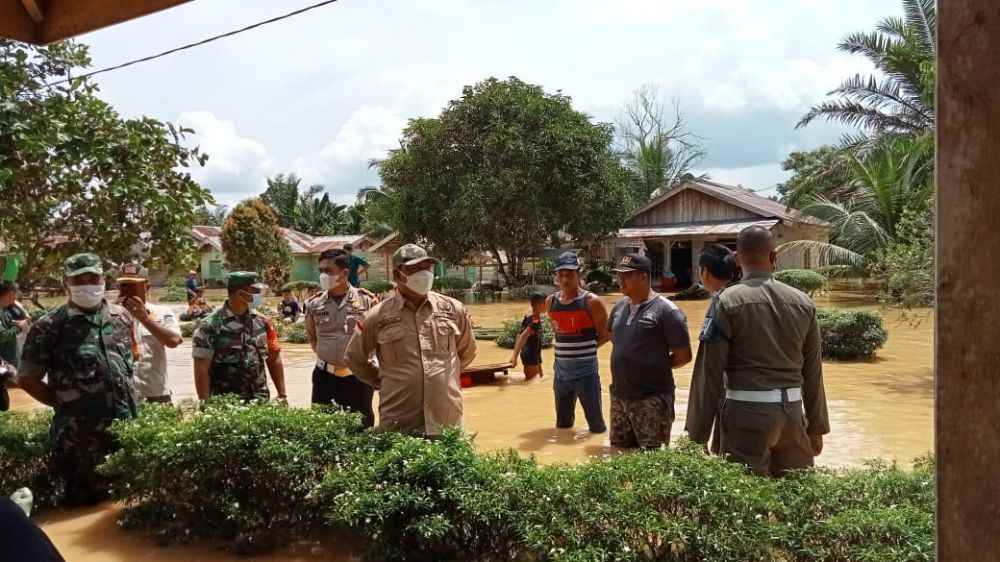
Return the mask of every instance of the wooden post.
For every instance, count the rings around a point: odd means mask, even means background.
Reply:
[[[700,254],[704,246],[704,239],[692,239],[691,262],[691,280],[692,284],[698,284],[701,282],[700,275],[700,268],[698,264]]]
[[[935,344],[936,445],[937,465],[937,561],[944,562],[1000,560],[1000,480],[996,476],[1000,461],[1000,396],[1000,340],[993,325],[1000,314],[997,281],[1000,277],[1000,232],[996,228],[1000,207],[1000,69],[996,56],[1000,49],[1000,9],[995,0],[938,0],[936,199],[937,221],[937,290]]]

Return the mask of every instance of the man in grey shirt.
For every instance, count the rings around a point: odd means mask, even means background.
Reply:
[[[639,254],[626,254],[614,271],[618,273],[620,287],[625,297],[612,309],[608,322],[608,329],[612,336],[613,346],[611,361],[612,380],[611,391],[611,421],[610,440],[612,445],[629,448],[657,449],[669,443],[671,427],[675,417],[673,370],[690,362],[692,354],[685,315],[674,303],[651,290],[651,261]]]

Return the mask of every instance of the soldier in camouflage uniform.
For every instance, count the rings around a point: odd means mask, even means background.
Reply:
[[[193,336],[192,353],[194,360],[195,383],[198,397],[203,400],[218,394],[235,394],[246,401],[269,398],[269,391],[265,374],[265,365],[278,392],[278,401],[287,401],[283,366],[276,334],[268,318],[250,307],[259,308],[266,285],[259,283],[255,272],[232,272],[227,279],[228,299],[222,307],[200,322]]]
[[[104,300],[104,272],[99,258],[91,254],[76,254],[64,262],[65,285],[70,294],[68,303],[53,310],[36,322],[28,332],[18,370],[18,385],[36,400],[54,408],[51,432],[54,444],[56,466],[67,477],[66,500],[70,505],[87,505],[96,503],[107,496],[106,486],[94,469],[116,445],[108,429],[114,420],[134,418],[138,413],[138,398],[133,385],[133,372],[136,348],[131,329],[132,319],[126,310]]]

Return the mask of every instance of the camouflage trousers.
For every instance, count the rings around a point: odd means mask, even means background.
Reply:
[[[76,428],[72,430],[63,430],[55,441],[54,458],[55,469],[65,480],[65,500],[68,505],[75,506],[93,505],[108,498],[108,488],[106,480],[96,472],[96,467],[111,453],[117,448],[115,441],[108,429],[110,422],[98,428]]]
[[[611,413],[610,442],[614,447],[656,449],[669,444],[671,428],[675,418],[674,396],[671,392],[634,400],[623,399],[611,394]]]

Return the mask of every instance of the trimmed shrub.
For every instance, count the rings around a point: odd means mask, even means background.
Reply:
[[[288,343],[299,344],[308,343],[308,335],[306,331],[305,325],[302,321],[288,325],[283,325],[284,327],[282,338]],[[275,322],[276,326],[282,322]]]
[[[187,302],[187,292],[185,287],[174,286],[165,287],[163,294],[159,297],[158,302],[164,303]]]
[[[798,473],[782,483],[788,501],[784,503],[782,518],[795,523],[784,528],[785,559],[791,562],[835,562],[861,560],[933,562],[934,558],[935,511],[935,485],[933,460],[928,456],[915,461],[913,471],[904,471],[894,464],[888,465],[881,461],[872,461],[863,469],[839,470],[819,469]]]
[[[179,325],[181,335],[185,338],[189,338],[193,336],[194,332],[197,327],[199,322],[196,321],[180,322]]]
[[[304,303],[310,290],[319,287],[319,283],[315,281],[302,280],[298,281],[294,281],[284,284],[276,294],[279,294],[285,290],[289,290],[293,292],[294,297],[301,303]]]
[[[398,436],[390,449],[363,452],[344,464],[341,470],[331,471],[324,483],[321,494],[332,507],[329,518],[331,523],[355,529],[366,538],[368,560],[470,560],[501,561],[514,560],[522,547],[516,510],[517,496],[524,493],[520,473],[536,468],[534,461],[520,458],[513,451],[496,456],[484,456],[475,452],[471,437],[451,428],[435,441]]]
[[[504,322],[495,341],[498,346],[503,348],[512,349],[515,347],[517,336],[521,328],[522,319],[511,319]],[[547,348],[552,345],[555,337],[551,321],[547,316],[542,316],[542,334],[543,348]]]
[[[122,446],[99,469],[112,480],[112,496],[127,507],[121,522],[123,526],[154,531],[165,542],[199,538],[217,538],[235,542],[237,550],[246,552],[278,546],[320,527],[326,509],[317,502],[316,492],[327,470],[336,468],[344,458],[362,446],[374,447],[381,438],[362,433],[359,415],[311,409],[294,409],[258,402],[245,405],[231,398],[215,399],[199,407],[189,402],[181,408],[154,405],[144,407],[142,415],[133,422],[116,424],[113,429]]]
[[[63,489],[64,483],[52,463],[52,444],[49,433],[52,410],[47,408],[43,410],[0,412],[0,495],[8,496],[22,487],[29,487],[34,497],[34,505],[38,507],[51,507],[57,505]]]
[[[113,426],[122,446],[100,469],[112,479],[115,498],[125,504],[124,525],[156,531],[164,542],[209,537],[234,542],[242,552],[266,548],[328,528],[351,532],[360,538],[368,560],[681,561],[731,561],[844,562],[863,560],[901,562],[932,560],[934,535],[934,487],[932,463],[922,460],[912,472],[877,462],[861,470],[816,469],[779,480],[751,477],[742,466],[704,455],[698,447],[684,441],[675,449],[630,454],[581,464],[542,466],[512,450],[490,455],[477,454],[470,436],[452,428],[435,440],[361,429],[357,415],[216,399],[199,408],[188,402],[180,408],[148,406],[138,420]]]
[[[434,279],[433,290],[437,291],[454,290],[466,290],[471,289],[472,283],[467,279],[460,277],[441,277]]]
[[[871,357],[876,351],[884,346],[888,338],[882,317],[874,312],[859,310],[819,309],[817,315],[822,337],[823,356],[831,359],[848,360]]]
[[[366,281],[361,283],[361,287],[362,287],[374,294],[381,300],[388,293],[394,289],[394,284],[388,281],[374,280]]]
[[[803,269],[789,269],[779,271],[774,274],[774,278],[779,281],[799,290],[811,296],[817,291],[825,290],[828,280],[825,276],[815,271]]]

